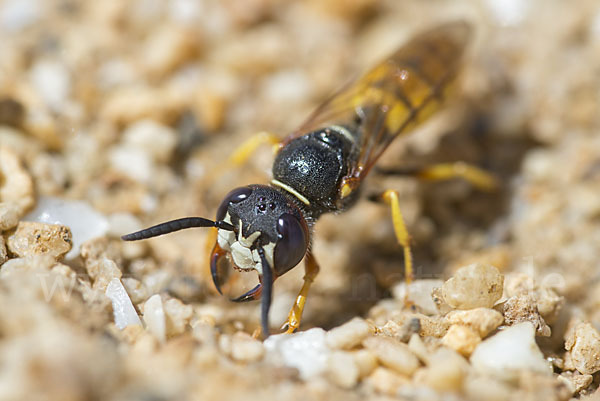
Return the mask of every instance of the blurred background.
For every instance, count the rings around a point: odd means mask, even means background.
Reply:
[[[520,0],[169,0],[94,1],[56,0],[0,0],[0,194],[3,241],[8,243],[18,220],[43,220],[44,213],[61,216],[73,233],[73,249],[52,273],[74,278],[67,297],[45,293],[37,277],[3,279],[0,288],[0,399],[19,399],[210,399],[238,391],[273,398],[274,385],[280,390],[290,377],[263,366],[254,369],[274,375],[268,380],[255,371],[244,379],[242,367],[225,363],[198,345],[214,341],[214,332],[251,332],[259,325],[258,304],[232,305],[214,291],[208,270],[207,232],[194,229],[140,243],[122,244],[119,235],[165,220],[191,215],[213,218],[222,197],[235,186],[268,182],[273,155],[268,145],[259,149],[244,168],[230,168],[223,162],[245,139],[262,130],[284,135],[295,129],[322,100],[419,32],[448,21],[465,20],[474,26],[459,88],[446,109],[411,137],[394,142],[381,161],[381,167],[420,166],[463,159],[490,171],[502,180],[501,190],[483,194],[464,182],[424,183],[405,177],[373,177],[368,188],[398,188],[409,229],[413,237],[417,278],[445,278],[457,268],[475,260],[492,263],[502,271],[525,271],[541,281],[548,279],[580,315],[599,325],[597,288],[600,235],[600,112],[600,4],[596,1]],[[377,314],[371,308],[383,299],[400,300],[403,263],[386,207],[361,200],[348,214],[324,217],[316,226],[314,248],[322,269],[309,298],[303,327],[334,327],[357,315]],[[170,350],[138,341],[138,335],[114,328],[110,303],[104,295],[108,281],[119,276],[138,311],[151,295],[158,294],[171,306]],[[302,266],[277,281],[271,323],[275,330],[284,320],[302,281]],[[26,260],[13,248],[0,246],[0,264],[19,257],[26,266],[49,270],[55,262]],[[358,395],[316,386],[310,394],[348,399]],[[300,397],[304,385],[296,382],[288,388],[289,398]],[[201,333],[189,327],[199,321],[211,328]],[[114,264],[97,264],[104,257]]]

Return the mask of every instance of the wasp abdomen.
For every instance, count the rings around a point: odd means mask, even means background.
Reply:
[[[337,209],[335,202],[338,196],[338,187],[340,179],[347,173],[349,152],[352,146],[349,136],[342,133],[333,128],[326,128],[297,138],[288,143],[277,155],[273,165],[273,173],[274,183],[281,183],[298,193],[310,203],[312,210],[318,210],[318,214]]]

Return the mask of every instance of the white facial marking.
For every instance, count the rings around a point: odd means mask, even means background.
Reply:
[[[221,229],[218,230],[218,235],[217,240],[220,247],[224,250],[230,252],[236,266],[243,270],[255,270],[262,275],[262,264],[257,249],[252,250],[250,249],[254,242],[262,235],[258,230],[247,237],[243,237],[242,232],[242,223],[241,220],[237,238],[234,232]],[[269,264],[273,267],[273,261],[274,243],[270,243],[262,247],[265,251],[265,256]],[[228,213],[223,221],[232,222]]]

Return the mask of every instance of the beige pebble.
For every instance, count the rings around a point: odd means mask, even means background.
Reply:
[[[532,296],[528,295],[518,295],[510,298],[504,303],[502,307],[505,323],[508,325],[512,325],[527,321],[532,323],[536,330],[536,335],[545,337],[549,337],[551,334],[551,329],[545,322],[538,312],[537,305]]]
[[[455,324],[451,326],[446,334],[441,340],[442,344],[466,357],[470,356],[476,347],[481,341],[481,337],[469,327]]]
[[[421,332],[421,320],[416,317],[412,317],[405,320],[402,324],[398,324],[398,323],[392,320],[388,321],[385,325],[381,326],[380,331],[383,334],[389,337],[393,337],[398,340],[402,342],[407,342],[413,334]]]
[[[199,40],[199,35],[195,33],[177,25],[164,24],[153,29],[143,45],[141,57],[144,69],[150,74],[156,76],[162,76],[170,72],[195,55],[199,49],[200,45]]]
[[[206,90],[202,90],[197,92],[195,97],[194,108],[199,119],[202,127],[206,132],[211,133],[216,131],[222,128],[225,118],[229,101],[225,96],[207,88]]]
[[[101,118],[106,119],[120,125],[129,124],[141,119],[147,118],[151,118],[159,122],[167,123],[172,122],[181,111],[186,100],[179,94],[168,90],[162,89],[137,87],[135,88],[120,88],[111,93],[106,99],[100,111]]]
[[[414,382],[426,385],[438,391],[461,391],[463,382],[469,368],[467,361],[457,353],[449,349],[442,347],[432,354],[429,360],[427,367],[418,370],[415,374]]]
[[[88,260],[85,265],[89,276],[92,280],[93,284],[92,288],[98,290],[105,291],[110,282],[114,279],[120,279],[122,275],[122,272],[113,260],[106,258],[102,258],[97,260]]]
[[[570,354],[570,358],[573,365],[577,370],[583,374],[592,374],[600,370],[600,334],[590,323],[584,322],[580,322],[573,325],[567,332],[565,336],[565,348]]]
[[[464,382],[464,391],[468,398],[474,400],[499,401],[510,401],[514,399],[514,392],[512,388],[504,382],[485,375],[475,375],[469,377],[469,379]]]
[[[7,259],[8,261],[8,256],[6,247],[4,237],[0,235],[0,267]]]
[[[477,333],[478,333],[481,338],[484,338],[503,323],[504,319],[501,313],[493,309],[485,308],[474,308],[476,309],[464,310],[457,310],[449,312],[445,317],[445,319],[448,323],[453,325],[458,324],[469,327]]]
[[[48,224],[33,222],[20,222],[17,227],[14,233],[9,235],[6,242],[8,250],[13,254],[23,257],[35,254],[48,254],[58,259],[65,255],[72,247],[72,236],[69,228],[65,226]]]
[[[362,378],[367,376],[377,367],[378,363],[376,356],[370,351],[365,349],[360,349],[352,352],[356,366],[358,367],[359,373],[359,377]]]
[[[442,295],[447,304],[456,309],[471,309],[479,307],[485,307],[489,308],[493,306],[495,302],[499,300],[502,295],[503,287],[503,278],[498,269],[490,265],[482,264],[477,263],[463,267],[457,271],[455,275],[444,283],[442,287]]]
[[[573,395],[577,394],[582,390],[586,388],[591,384],[593,380],[593,376],[588,374],[581,374],[578,372],[563,372],[557,377],[561,382],[565,383]]]
[[[360,370],[356,363],[355,357],[351,353],[344,351],[335,351],[329,357],[327,369],[327,374],[330,380],[339,387],[347,389],[353,388],[357,384],[360,374]]]
[[[59,150],[63,149],[65,143],[64,136],[57,126],[55,117],[48,112],[40,108],[27,110],[23,124],[24,130],[44,144],[49,150]]]
[[[0,202],[0,232],[8,230],[16,227],[18,223],[21,216],[21,209],[17,203],[11,202]]]
[[[147,300],[148,296],[148,291],[146,287],[138,280],[134,278],[130,277],[126,277],[121,280],[123,285],[126,289],[131,299],[134,304],[138,304]]]
[[[400,375],[392,370],[382,367],[377,367],[370,376],[366,377],[366,384],[371,387],[376,391],[391,396],[397,396],[399,390],[403,387],[410,383],[410,379],[408,377]]]
[[[557,318],[565,301],[563,296],[559,295],[553,288],[541,287],[536,291],[535,295],[537,308],[539,313],[546,323],[553,324]]]
[[[419,365],[419,362],[416,356],[410,350],[407,345],[398,341],[388,337],[377,336],[365,339],[363,345],[376,355],[381,364],[401,374],[408,376],[412,375]]]
[[[0,147],[0,203],[9,202],[15,204],[18,212],[21,217],[25,212],[33,206],[34,202],[34,191],[33,182],[31,176],[23,167],[17,154],[7,147]]]
[[[188,325],[193,313],[193,309],[191,305],[186,305],[177,299],[172,298],[163,303],[163,305],[167,319],[167,336],[174,336],[183,333]]]
[[[340,326],[337,327],[327,332],[325,340],[327,345],[331,348],[338,349],[349,349],[354,347],[361,343],[365,337],[374,332],[374,327],[362,318],[356,317]]]
[[[177,143],[177,133],[170,127],[157,123],[150,119],[144,119],[131,124],[123,133],[123,144],[141,150],[156,162],[164,163],[169,161]]]
[[[424,363],[428,363],[430,357],[430,353],[425,344],[421,338],[418,334],[413,334],[408,342],[408,346],[411,351],[417,356],[420,361]]]
[[[253,362],[262,359],[264,352],[264,348],[262,342],[243,332],[237,332],[229,338],[231,339],[229,347],[231,357],[237,361],[246,362]]]
[[[453,310],[453,308],[444,301],[442,287],[437,287],[432,289],[431,294],[431,298],[437,309],[438,313],[444,315]]]

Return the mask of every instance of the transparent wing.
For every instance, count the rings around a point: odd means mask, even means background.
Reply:
[[[390,143],[400,134],[408,132],[439,109],[442,101],[447,94],[460,67],[463,53],[470,34],[470,27],[464,22],[452,22],[418,35],[358,80],[344,88],[320,106],[300,128],[284,140],[284,144],[299,136],[332,125],[341,125],[348,128],[355,141],[355,156],[347,178],[358,183],[367,173]]]

